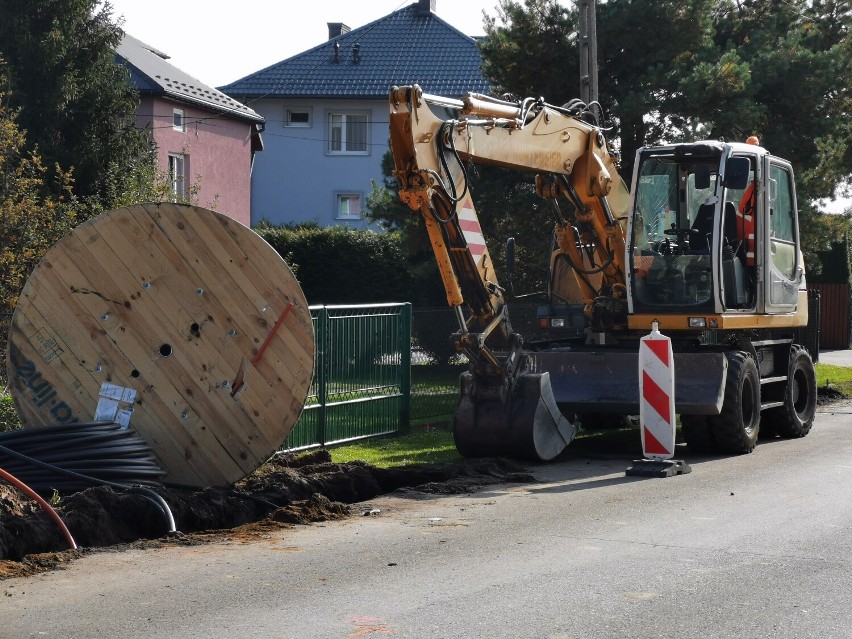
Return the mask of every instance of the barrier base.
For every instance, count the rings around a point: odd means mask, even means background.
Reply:
[[[627,468],[625,472],[626,476],[653,477],[668,477],[687,474],[691,472],[691,468],[687,463],[682,460],[660,460],[643,459],[639,460],[634,460],[633,465]]]

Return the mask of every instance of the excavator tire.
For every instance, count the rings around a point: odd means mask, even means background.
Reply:
[[[791,347],[788,370],[788,378],[784,395],[784,405],[780,407],[771,409],[766,412],[765,419],[771,420],[778,435],[783,438],[801,438],[808,434],[812,426],[816,410],[817,398],[817,387],[815,371],[812,359],[807,349],[794,343]]]
[[[756,444],[760,427],[760,380],[757,366],[753,357],[744,351],[731,351],[726,354],[728,361],[728,368],[725,392],[721,414],[707,418],[713,438],[719,451],[730,454],[746,454],[752,452]]]
[[[717,450],[716,444],[708,421],[708,417],[704,415],[681,415],[681,428],[684,439],[690,451],[696,453],[711,453]]]
[[[488,399],[477,398],[476,378],[467,372],[461,375],[461,397],[454,417],[453,434],[457,449],[464,457],[506,457],[536,461],[550,461],[559,455],[576,435],[576,426],[561,414],[556,404],[550,382],[549,373],[523,374],[517,380],[513,391],[507,401],[502,401],[491,394],[484,394]]]

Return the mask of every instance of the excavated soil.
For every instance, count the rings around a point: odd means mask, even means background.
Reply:
[[[149,498],[137,493],[117,491],[109,487],[96,487],[61,497],[55,507],[79,547],[76,551],[66,549],[70,546],[55,522],[33,502],[8,486],[0,485],[0,579],[31,574],[57,568],[91,550],[130,544],[148,547],[169,544],[195,544],[223,538],[253,539],[283,527],[342,518],[351,515],[350,505],[396,491],[407,490],[437,494],[463,494],[494,483],[533,481],[532,477],[518,466],[505,460],[485,459],[443,464],[429,464],[383,469],[359,462],[333,464],[327,451],[317,451],[309,454],[277,456],[231,488],[212,488],[196,491],[162,488],[155,490],[169,506],[178,532],[169,532],[168,520]]]

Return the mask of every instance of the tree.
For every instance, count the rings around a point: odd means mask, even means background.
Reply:
[[[636,149],[645,145],[705,138],[740,140],[757,133],[766,149],[791,161],[796,168],[803,243],[811,270],[820,268],[817,254],[834,240],[832,227],[815,214],[815,199],[832,196],[852,175],[852,7],[842,0],[600,0],[597,18],[601,104],[613,115],[608,138],[612,147],[621,152],[621,176],[630,179]],[[578,64],[561,49],[576,49],[573,14],[552,0],[500,1],[498,18],[485,21],[486,37],[481,44],[485,73],[501,90],[529,95],[544,94],[547,101],[558,102],[577,95]]]
[[[831,196],[838,184],[852,174],[852,95],[849,90],[852,79],[852,11],[848,4],[835,1],[775,0],[768,2],[722,0],[717,2],[713,25],[714,37],[713,59],[701,62],[690,70],[681,66],[674,71],[681,76],[678,109],[708,122],[711,136],[738,140],[755,133],[774,154],[793,161],[798,169],[798,194],[805,201]]]
[[[68,232],[77,221],[80,207],[71,190],[71,176],[57,168],[54,173],[58,181],[53,187],[60,195],[44,195],[42,189],[47,171],[38,155],[25,150],[26,144],[24,135],[15,121],[15,115],[4,103],[0,94],[0,204],[0,235],[3,239],[0,249],[0,312],[11,312],[14,308],[19,294],[33,268],[50,246]]]
[[[120,25],[112,20],[109,2],[99,7],[99,0],[0,0],[0,56],[6,60],[6,91],[8,103],[18,110],[18,124],[26,133],[29,149],[37,149],[46,169],[44,185],[55,196],[62,194],[60,172],[67,169],[73,179],[73,192],[94,211],[109,209],[122,194],[137,187],[139,171],[150,171],[154,158],[147,135],[135,128],[135,110],[139,96],[130,84],[128,70],[115,62],[115,49],[123,35]]]
[[[734,140],[751,133],[757,134],[763,145],[774,153],[791,161],[797,171],[797,191],[805,257],[811,271],[820,272],[819,255],[838,240],[838,228],[829,218],[819,215],[816,200],[832,196],[841,184],[849,182],[852,170],[852,10],[848,3],[835,0],[774,0],[767,2],[723,0],[719,2],[714,21],[716,46],[721,54],[720,60],[731,59],[743,70],[745,77],[743,96],[755,107],[748,111],[739,108],[739,102],[712,91],[700,91],[702,84],[687,74],[682,84],[693,89],[687,95],[701,95],[690,106],[697,116],[711,122],[713,135]]]
[[[485,15],[484,26],[487,37],[479,42],[483,60],[483,73],[499,92],[511,93],[519,97],[544,97],[550,104],[563,104],[580,95],[579,80],[579,54],[575,43],[578,20],[576,9],[563,6],[551,0],[526,0],[522,3],[509,0],[500,0],[497,8],[497,18]]]

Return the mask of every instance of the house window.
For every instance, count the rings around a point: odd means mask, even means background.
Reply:
[[[184,132],[186,131],[186,126],[184,110],[175,108],[173,111],[173,130]]]
[[[185,198],[186,194],[186,156],[182,154],[169,154],[168,159],[169,164],[168,171],[170,187],[172,194],[174,200],[180,200]]]
[[[361,219],[361,198],[360,194],[338,194],[336,197],[336,219],[347,220],[356,220]]]
[[[285,111],[285,127],[311,127],[311,113],[310,109],[287,108]]]
[[[329,154],[367,154],[368,122],[367,113],[329,113]]]

